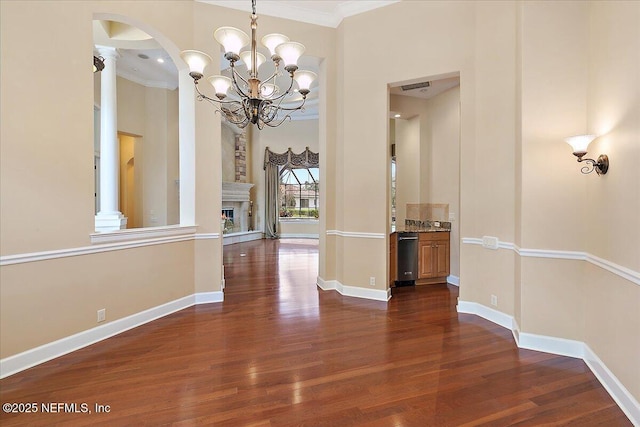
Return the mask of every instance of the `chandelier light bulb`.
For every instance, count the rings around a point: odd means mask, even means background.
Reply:
[[[572,136],[565,139],[566,142],[571,146],[573,150],[573,154],[579,157],[584,156],[587,152],[588,147],[591,142],[598,136],[596,135],[575,135],[577,136]]]
[[[225,53],[225,57],[230,60],[237,60],[242,48],[249,44],[250,40],[249,36],[241,30],[233,27],[219,27],[214,33],[214,37],[221,45],[222,43]]]
[[[200,51],[194,50],[184,50],[181,54],[182,59],[187,63],[190,69],[190,75],[196,80],[200,79],[204,74],[204,68],[212,62],[212,58],[208,55]]]
[[[317,74],[313,72],[305,70],[296,72],[294,78],[298,84],[299,93],[305,96],[310,92],[310,87],[313,82],[317,77]]]
[[[297,62],[300,57],[304,53],[305,49],[304,45],[300,43],[296,42],[287,42],[279,45],[275,48],[277,53],[282,59],[285,65],[285,69],[291,73],[297,70]]]
[[[279,58],[276,52],[276,47],[281,44],[289,42],[289,38],[284,35],[276,33],[272,33],[264,36],[261,40],[263,45],[268,48],[273,58],[274,56]]]
[[[227,77],[219,75],[214,75],[216,76],[211,76],[207,78],[210,83],[215,89],[216,95],[219,99],[224,99],[227,95],[228,90],[232,85],[232,80]]]
[[[253,67],[251,63],[251,51],[242,51],[244,52],[240,52],[240,59],[244,62],[247,67],[248,72],[250,73],[253,71]],[[258,52],[256,52],[256,58],[257,66],[256,73],[259,68],[266,60],[265,56],[262,54]]]

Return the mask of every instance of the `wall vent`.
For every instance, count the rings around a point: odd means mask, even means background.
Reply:
[[[402,85],[401,87],[403,91],[408,91],[417,89],[430,87],[430,83],[430,81],[423,82],[406,85]]]

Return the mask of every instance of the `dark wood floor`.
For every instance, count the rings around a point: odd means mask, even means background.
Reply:
[[[2,403],[87,403],[92,413],[0,414],[2,426],[26,425],[103,426],[213,425],[218,426],[517,426],[564,425],[587,426],[630,426],[628,420],[581,360],[518,349],[509,331],[475,316],[456,313],[457,288],[443,285],[398,288],[388,303],[351,298],[316,289],[317,243],[311,240],[265,240],[224,247],[226,280],[225,302],[189,308],[0,381]],[[95,404],[109,405],[110,413],[95,413]]]

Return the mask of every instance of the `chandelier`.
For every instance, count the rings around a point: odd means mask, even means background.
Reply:
[[[220,27],[214,33],[214,37],[224,48],[224,56],[230,63],[231,77],[217,75],[206,78],[215,89],[215,99],[200,92],[198,84],[204,75],[204,68],[213,61],[210,56],[200,51],[188,50],[181,52],[181,56],[189,66],[199,101],[206,100],[213,104],[225,119],[241,128],[246,127],[250,122],[262,130],[265,126],[276,127],[282,124],[285,120],[290,119],[293,112],[303,109],[307,96],[310,92],[310,85],[318,75],[310,71],[298,70],[297,61],[306,49],[302,44],[290,41],[288,37],[281,34],[268,34],[261,39],[262,44],[269,49],[275,70],[269,78],[261,81],[258,76],[258,69],[266,60],[265,56],[257,51],[257,27],[256,0],[252,0],[251,37],[239,29],[231,27]],[[280,64],[284,64],[284,69],[288,74],[287,89],[283,91],[276,83],[276,78],[282,75]],[[238,59],[244,62],[247,67],[246,78],[236,67]],[[303,97],[292,106],[284,100],[294,97],[296,92]],[[246,45],[251,45],[249,50],[241,51]],[[296,81],[297,89],[293,87]]]

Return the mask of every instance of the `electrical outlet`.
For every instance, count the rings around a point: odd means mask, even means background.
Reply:
[[[495,295],[491,295],[491,305],[493,306],[497,306],[498,304],[497,296]]]
[[[455,213],[450,212],[448,218],[449,222],[451,222],[455,221]]]
[[[482,241],[482,246],[486,248],[493,249],[498,249],[499,241],[497,237],[489,236],[483,236]]]
[[[97,322],[101,322],[105,321],[106,317],[106,309],[101,309],[97,311]]]
[[[375,281],[375,277],[370,277],[370,286],[374,286],[376,285]]]

